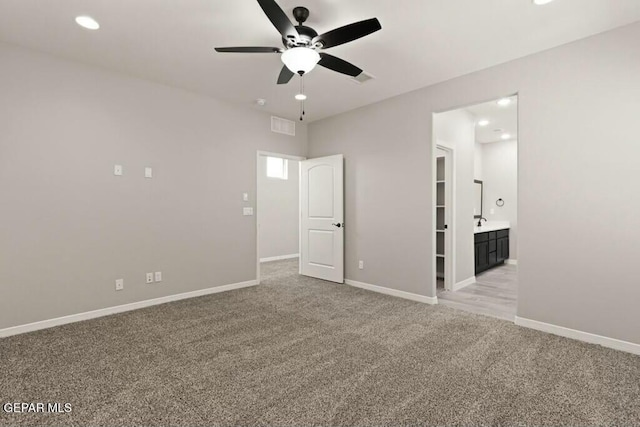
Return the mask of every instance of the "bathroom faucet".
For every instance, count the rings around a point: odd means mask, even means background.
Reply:
[[[483,217],[480,217],[479,221],[478,222],[477,226],[480,227],[482,226],[482,221],[483,219],[486,223],[487,221],[487,219]]]

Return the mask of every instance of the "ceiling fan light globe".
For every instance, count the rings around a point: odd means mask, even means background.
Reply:
[[[321,59],[319,54],[315,50],[305,47],[296,47],[286,50],[281,56],[282,62],[286,65],[288,69],[294,73],[301,74],[305,74],[311,71]]]

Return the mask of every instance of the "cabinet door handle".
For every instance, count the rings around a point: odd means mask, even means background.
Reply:
[[[332,225],[338,228],[340,228],[344,227],[344,223],[332,223]]]

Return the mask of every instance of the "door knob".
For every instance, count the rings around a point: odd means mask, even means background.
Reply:
[[[344,227],[344,223],[332,223],[332,225],[338,228]]]

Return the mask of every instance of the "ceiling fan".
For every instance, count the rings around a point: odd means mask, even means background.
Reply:
[[[343,74],[355,77],[361,74],[363,70],[344,60],[320,51],[353,41],[375,32],[382,28],[378,19],[374,18],[350,24],[319,35],[313,28],[303,25],[309,16],[309,10],[304,7],[297,7],[293,9],[293,16],[298,25],[294,26],[283,11],[274,0],[257,0],[267,17],[281,34],[284,48],[276,47],[235,47],[215,48],[216,52],[227,53],[273,53],[282,54],[281,58],[284,64],[277,81],[278,84],[287,84],[296,73],[302,76],[318,65]]]

